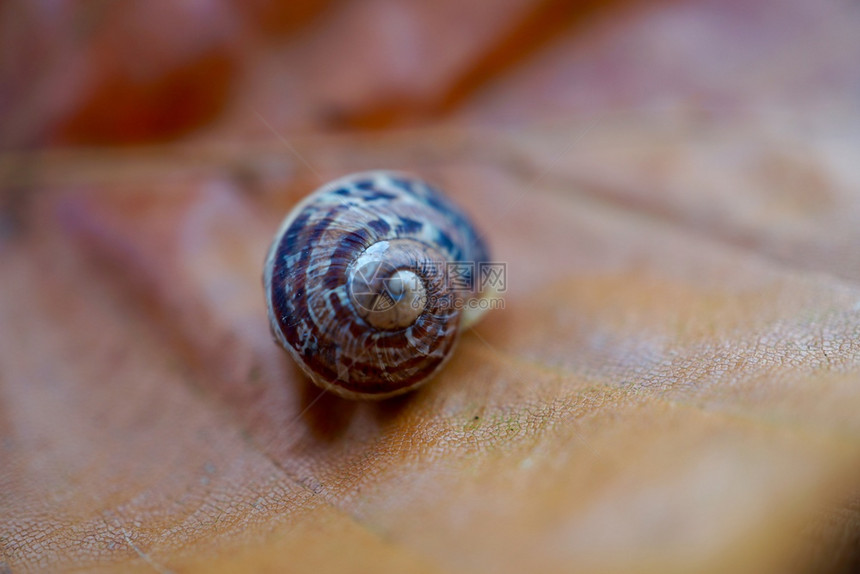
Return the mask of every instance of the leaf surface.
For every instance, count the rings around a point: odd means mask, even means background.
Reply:
[[[203,571],[230,555],[226,568],[360,564],[372,569],[491,570],[672,571],[706,570],[785,571],[809,558],[808,521],[850,496],[860,457],[858,366],[860,293],[849,277],[815,271],[812,260],[773,257],[768,250],[727,242],[720,233],[701,233],[695,217],[668,193],[632,206],[592,185],[574,163],[538,161],[563,129],[530,130],[511,144],[500,134],[491,150],[462,154],[446,131],[410,132],[375,139],[341,138],[302,147],[323,178],[387,162],[437,181],[475,217],[498,258],[509,266],[505,305],[464,336],[454,358],[437,380],[412,395],[379,404],[355,403],[320,394],[270,339],[260,281],[263,254],[280,218],[313,182],[311,174],[296,179],[297,160],[273,147],[244,162],[242,180],[222,170],[163,170],[145,180],[46,191],[36,200],[21,236],[4,244],[3,309],[4,551],[12,567],[66,565]],[[639,164],[626,158],[615,175],[636,180]],[[464,149],[489,135],[479,130],[457,138]],[[113,161],[115,173],[135,173],[136,160]],[[675,210],[672,219],[652,215],[660,205]],[[724,210],[725,228],[744,223]],[[744,173],[728,172],[732,179],[754,185]],[[630,127],[616,141],[636,141]],[[669,175],[677,154],[666,151]]]

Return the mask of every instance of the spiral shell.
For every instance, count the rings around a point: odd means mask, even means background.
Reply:
[[[464,324],[476,320],[480,312],[464,311],[469,300],[487,295],[476,290],[456,288],[449,284],[449,263],[489,261],[486,246],[466,215],[437,190],[411,175],[382,171],[353,174],[328,183],[303,200],[284,220],[269,250],[263,278],[271,327],[276,340],[289,352],[312,381],[323,388],[349,398],[383,398],[409,391],[431,378],[449,358]]]

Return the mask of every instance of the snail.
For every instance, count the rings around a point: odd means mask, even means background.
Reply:
[[[381,399],[410,391],[432,378],[449,359],[462,330],[478,320],[487,306],[477,304],[488,297],[490,289],[480,290],[475,283],[477,268],[489,260],[487,247],[467,215],[433,186],[409,174],[386,171],[372,171],[349,175],[327,183],[300,202],[284,219],[268,251],[263,278],[271,329],[277,342],[293,357],[307,376],[318,386],[347,398]]]

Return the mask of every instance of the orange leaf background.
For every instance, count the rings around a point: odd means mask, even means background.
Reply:
[[[0,187],[0,572],[547,571],[608,572],[848,572],[858,563],[857,475],[860,468],[860,255],[860,112],[860,9],[842,2],[544,2],[218,1],[8,3],[0,5]],[[260,281],[263,254],[281,218],[297,200],[328,178],[373,167],[410,170],[440,184],[474,217],[509,274],[505,305],[464,335],[453,359],[435,381],[409,396],[369,405],[319,393],[270,339]]]

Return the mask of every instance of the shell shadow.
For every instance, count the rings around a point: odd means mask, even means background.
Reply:
[[[411,393],[379,401],[364,401],[343,398],[319,388],[304,374],[298,366],[294,364],[295,377],[300,387],[299,391],[301,403],[301,419],[315,439],[331,444],[341,438],[350,427],[355,417],[361,415],[365,418],[369,417],[379,427],[386,427],[395,421],[400,414],[412,401],[415,393]]]

